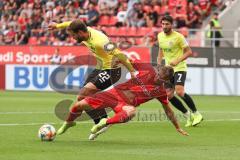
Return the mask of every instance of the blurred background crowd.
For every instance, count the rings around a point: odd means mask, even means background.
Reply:
[[[37,45],[67,45],[69,46],[77,44],[74,40],[68,36],[65,30],[52,33],[47,31],[47,27],[51,22],[55,22],[59,23],[76,19],[82,19],[88,25],[103,31],[114,41],[117,42],[125,41],[135,45],[151,45],[156,39],[156,35],[161,29],[161,17],[166,14],[169,14],[173,16],[175,20],[174,24],[175,28],[180,30],[185,36],[188,36],[188,28],[201,28],[202,23],[212,12],[218,8],[223,8],[224,6],[222,0],[0,0],[0,45],[20,45],[24,44]]]

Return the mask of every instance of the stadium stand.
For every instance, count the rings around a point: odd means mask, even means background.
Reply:
[[[60,31],[53,33],[47,32],[47,25],[52,22],[57,22],[68,21],[79,18],[86,22],[90,26],[92,26],[102,30],[111,37],[113,41],[117,41],[122,37],[132,39],[139,45],[146,39],[145,36],[151,36],[155,30],[161,31],[161,17],[166,14],[172,15],[176,20],[175,27],[187,37],[189,34],[188,28],[200,28],[203,20],[212,13],[212,10],[222,6],[222,1],[218,0],[135,0],[54,0],[1,0],[0,3],[0,44],[6,44],[11,45],[18,44],[41,45],[76,45],[76,42],[72,39],[68,37],[65,31]]]

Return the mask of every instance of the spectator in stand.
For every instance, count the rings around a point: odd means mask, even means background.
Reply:
[[[26,30],[26,27],[28,22],[28,18],[27,13],[23,13],[23,14],[19,16],[18,21],[18,25],[19,25],[21,30],[24,31],[22,30]]]
[[[211,2],[208,0],[198,0],[198,4],[196,8],[197,11],[201,14],[202,18],[203,19],[207,17],[207,15],[208,17],[211,11]]]
[[[175,20],[176,24],[176,28],[180,28],[188,26],[187,25],[187,15],[182,12],[182,7],[184,6],[180,5],[177,5],[176,8],[176,15]]]
[[[8,24],[11,23],[9,21],[9,17],[6,13],[6,15],[3,15],[0,22],[1,26],[0,24],[0,29],[3,33],[7,28]]]
[[[94,4],[92,3],[89,4],[87,15],[88,17],[87,25],[90,26],[96,26],[99,19],[99,14],[97,10],[95,8]]]
[[[65,41],[64,45],[66,46],[70,46],[77,45],[75,40],[68,36]]]
[[[10,14],[15,14],[17,10],[17,5],[15,1],[16,0],[9,0],[9,2],[7,2],[6,6],[7,4],[10,12]]]
[[[125,25],[126,21],[127,13],[127,4],[126,3],[122,3],[119,8],[118,11],[117,16],[117,20],[116,27],[120,27]]]
[[[55,7],[55,4],[53,0],[47,0],[46,4],[46,8],[49,9],[50,7],[53,8]]]
[[[20,14],[21,15],[25,14],[26,17],[31,17],[33,12],[33,5],[31,4],[29,4],[26,2],[22,4],[21,9],[22,7]]]
[[[200,16],[202,15],[198,15],[200,14],[194,9],[194,5],[193,2],[189,2],[187,10],[188,15],[187,13],[187,26],[192,29],[195,29],[200,27],[201,23]]]
[[[107,15],[115,15],[115,11],[118,6],[118,0],[99,0],[98,3],[99,8],[99,12]]]
[[[15,43],[13,44],[20,45],[24,45],[28,43],[28,41],[29,37],[27,32],[26,31],[22,31],[20,30],[15,34],[14,41],[15,39]]]
[[[65,41],[68,36],[66,32],[66,30],[62,29],[64,30],[60,30],[56,33],[55,37],[57,37],[61,42]]]
[[[143,26],[152,27],[158,26],[162,15],[168,13],[175,16],[176,26],[179,28],[183,27],[196,28],[200,27],[203,18],[207,17],[211,11],[224,6],[223,0],[173,0],[169,2],[169,0],[0,0],[0,29],[3,34],[2,41],[6,41],[6,43],[13,43],[10,37],[6,34],[9,30],[9,26],[13,26],[13,30],[16,31],[20,28],[22,32],[27,30],[30,36],[36,36],[39,40],[43,36],[50,36],[49,33],[45,33],[45,25],[50,23],[50,21],[57,22],[68,21],[79,18],[89,25],[97,25],[98,18],[102,15],[117,16],[118,21],[116,24],[117,27],[128,25],[127,26],[139,27]],[[186,5],[188,10],[179,15],[179,11],[178,7],[179,3]],[[52,44],[54,39],[49,38],[52,40],[47,44]],[[60,40],[64,34],[59,34]],[[180,10],[186,10],[183,6]],[[184,3],[188,1],[188,6]],[[41,40],[37,41],[42,44]],[[57,42],[54,44],[58,44],[61,42]]]
[[[32,36],[36,36],[39,37],[40,36],[39,33],[40,33],[39,30],[41,26],[41,23],[39,21],[35,20],[32,19],[35,17],[31,17],[28,22],[26,26],[26,30],[28,35]]]
[[[211,38],[211,43],[212,47],[219,47],[220,45],[220,38],[223,38],[222,29],[221,25],[218,18],[218,14],[219,13],[215,12],[212,19],[211,20],[209,26],[210,24],[209,28],[210,28],[207,34],[208,38]]]
[[[149,6],[151,7],[151,11],[150,9],[149,12],[145,14],[146,22],[147,27],[152,27],[157,25],[158,19],[158,14],[155,10],[154,12],[153,6]]]
[[[14,38],[16,33],[13,28],[12,26],[7,26],[8,29],[6,30],[5,35],[5,43],[8,44],[14,44]]]
[[[144,17],[145,18],[143,13],[142,12],[142,7],[141,3],[134,3],[133,8],[126,14],[128,14],[127,17],[127,25],[133,27],[140,27],[145,25],[145,21]]]
[[[17,21],[18,19],[18,15],[11,15],[9,19],[9,21],[8,25],[13,27],[15,31],[16,30],[18,29],[18,25]]]

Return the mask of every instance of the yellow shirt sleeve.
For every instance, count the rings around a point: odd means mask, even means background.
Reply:
[[[70,25],[72,21],[68,21],[66,22],[60,23],[56,25],[57,29],[62,29],[66,28]]]
[[[182,35],[180,36],[179,37],[179,44],[181,48],[185,48],[189,46],[189,45],[184,36]]]
[[[127,57],[127,56],[122,53],[117,47],[116,49],[114,49],[112,53],[114,54],[112,55],[115,55],[121,62],[128,70],[130,72],[134,72],[135,70],[130,61]]]

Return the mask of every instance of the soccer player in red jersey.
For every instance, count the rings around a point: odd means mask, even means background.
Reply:
[[[174,113],[169,103],[166,91],[164,87],[165,83],[170,82],[173,77],[174,72],[172,67],[168,66],[163,67],[159,65],[153,68],[151,64],[136,63],[136,61],[133,65],[135,69],[139,72],[136,77],[136,79],[129,80],[124,83],[120,84],[109,90],[87,97],[80,101],[75,103],[72,107],[66,121],[58,131],[58,133],[62,134],[70,127],[75,126],[74,120],[79,116],[80,116],[83,110],[96,110],[111,107],[116,114],[112,117],[108,118],[104,118],[97,124],[91,129],[91,133],[96,135],[98,131],[105,127],[109,125],[120,123],[124,123],[130,120],[136,113],[136,107],[143,103],[144,103],[155,98],[162,104],[166,114],[173,124],[178,132],[184,135],[188,135],[188,133],[181,129],[176,118],[175,119]]]

